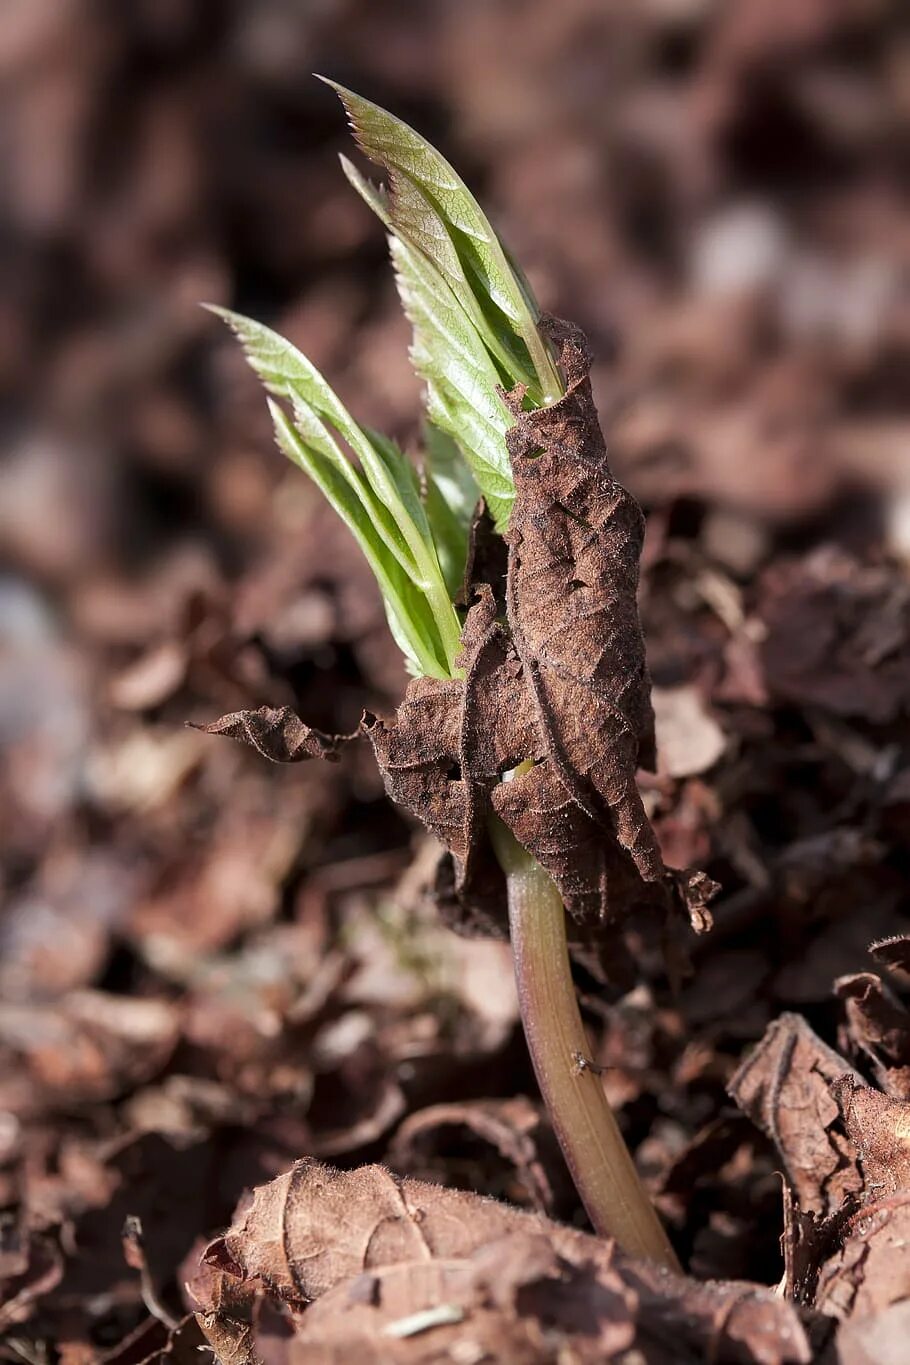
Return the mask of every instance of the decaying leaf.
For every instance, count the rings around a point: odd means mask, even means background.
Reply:
[[[801,562],[777,565],[766,575],[764,617],[768,632],[761,651],[766,680],[773,695],[788,701],[813,705],[836,716],[858,716],[875,723],[887,723],[910,708],[910,591],[905,580],[895,579],[880,565],[863,566],[845,552],[826,545]]]
[[[248,710],[226,715],[210,725],[194,726],[205,733],[225,736],[248,744],[264,757],[272,761],[293,763],[315,758],[321,758],[331,761],[337,760],[339,747],[354,736],[330,736],[308,726],[287,706],[274,708],[265,706],[255,710]]]
[[[644,519],[635,500],[611,475],[591,391],[587,343],[579,329],[551,319],[542,325],[558,348],[567,392],[549,407],[523,411],[524,386],[501,395],[515,423],[506,434],[517,494],[509,528],[506,584],[476,581],[461,639],[463,679],[415,678],[392,721],[365,716],[361,728],[371,741],[390,796],[417,816],[442,841],[454,860],[456,890],[467,912],[494,914],[504,901],[504,885],[490,846],[486,825],[493,810],[557,881],[569,912],[590,925],[621,921],[638,905],[683,906],[698,930],[710,923],[705,906],[714,888],[704,874],[667,870],[636,785],[636,768],[655,765],[653,713],[636,597]],[[285,707],[228,715],[207,730],[244,740],[269,758],[286,761],[334,755],[343,739],[314,732]],[[496,561],[471,555],[476,572]]]
[[[705,928],[704,905],[710,887],[700,875],[673,875],[665,867],[635,781],[636,767],[656,767],[654,724],[644,646],[637,608],[637,589],[644,525],[639,504],[611,475],[590,384],[590,354],[581,330],[551,319],[544,328],[558,345],[566,395],[550,407],[523,412],[521,386],[505,397],[516,424],[506,433],[517,493],[509,530],[508,619],[548,761],[571,800],[610,839],[619,858],[630,858],[643,884],[671,888],[682,896],[697,927]],[[547,827],[525,831],[524,843],[558,879],[566,875],[564,851],[545,846],[553,837]],[[601,917],[609,918],[609,889],[602,865],[589,868],[589,892],[599,894]],[[538,787],[548,788],[548,776],[527,773],[528,805],[533,811]],[[510,801],[499,805],[507,824]]]
[[[910,1258],[906,1253],[910,1240],[910,1194],[905,1190],[869,1203],[853,1215],[843,1230],[842,1244],[821,1268],[814,1301],[819,1310],[839,1318],[863,1317],[878,1313],[893,1304],[910,1299]]]
[[[166,1001],[124,998],[98,991],[73,991],[54,1007],[38,1005],[8,1005],[0,1009],[0,1058],[3,1074],[0,1083],[0,1103],[7,1111],[22,1116],[93,1103],[114,1097],[157,1074],[169,1060],[179,1038],[178,1014]]]
[[[847,1073],[834,1083],[832,1089],[842,1112],[845,1129],[857,1152],[868,1197],[895,1194],[910,1187],[910,1103],[889,1097],[870,1087],[857,1083],[851,1074]]]
[[[876,1079],[886,1093],[900,1099],[910,1099],[910,1014],[884,982],[874,973],[864,972],[841,978],[835,983],[836,993],[844,1003],[846,1019],[843,1045],[862,1055],[871,1067]]]
[[[878,963],[900,976],[905,980],[910,979],[910,935],[904,934],[898,934],[870,944],[870,952]]]
[[[475,1163],[486,1171],[484,1187],[521,1205],[545,1213],[554,1212],[554,1185],[563,1173],[555,1137],[539,1106],[522,1095],[506,1100],[479,1100],[438,1104],[411,1114],[400,1126],[389,1149],[389,1162],[394,1170],[446,1184],[446,1154],[453,1147],[476,1153]],[[489,1165],[504,1169],[500,1181],[490,1181]]]
[[[816,1036],[801,1015],[784,1014],[769,1026],[762,1039],[729,1082],[729,1093],[762,1131],[774,1141],[802,1211],[828,1215],[838,1210],[847,1196],[862,1191],[863,1183],[857,1164],[857,1149],[842,1124],[840,1109],[830,1086],[843,1077],[859,1078],[840,1057]]]
[[[837,1319],[858,1318],[868,1321],[910,1297],[910,1261],[905,1252],[910,1239],[910,1104],[862,1084],[856,1073],[816,1038],[799,1016],[785,1016],[770,1027],[761,1043],[730,1083],[731,1094],[776,1143],[791,1188],[785,1191],[785,1283],[788,1293]],[[882,1341],[891,1340],[892,1324],[877,1334]],[[865,1360],[857,1344],[855,1359]]]
[[[906,1344],[910,1337],[910,1300],[904,1300],[874,1314],[862,1316],[841,1325],[837,1335],[838,1365],[903,1365],[906,1353]]]
[[[571,1359],[591,1365],[630,1350],[656,1365],[712,1359],[782,1365],[808,1362],[824,1323],[765,1290],[743,1284],[697,1285],[656,1266],[627,1257],[614,1244],[477,1196],[395,1177],[378,1165],[344,1173],[306,1160],[255,1192],[250,1206],[230,1230],[207,1249],[204,1259],[225,1275],[260,1283],[285,1308],[294,1333],[291,1361],[346,1360],[427,1362],[464,1357],[535,1362]],[[217,1282],[212,1304],[203,1303],[199,1321],[211,1341],[225,1289]]]

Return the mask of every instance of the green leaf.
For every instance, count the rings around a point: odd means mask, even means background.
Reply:
[[[342,164],[348,179],[391,230],[390,245],[401,300],[413,327],[412,362],[427,385],[427,406],[430,422],[453,439],[463,453],[488,504],[498,529],[505,531],[514,498],[514,490],[505,439],[510,420],[496,389],[503,379],[470,317],[436,265],[393,231],[386,195],[367,182],[343,156]]]
[[[480,491],[456,444],[446,432],[428,422],[425,429],[425,502],[447,588],[453,601],[462,591],[472,521],[480,496]]]
[[[336,460],[308,441],[298,425],[292,424],[283,409],[270,399],[268,405],[273,421],[277,443],[284,454],[307,473],[357,540],[379,585],[392,634],[414,673],[440,677],[449,676],[433,614],[424,594],[418,589],[376,530],[365,501],[358,495],[364,491],[343,474]]]
[[[223,309],[212,309],[228,323],[242,342],[249,362],[271,393],[291,404],[293,423],[280,405],[269,402],[280,448],[309,474],[358,540],[379,584],[395,637],[415,671],[439,677],[451,676],[459,646],[460,623],[447,589],[419,488],[416,471],[393,441],[358,424],[308,359],[281,336],[261,324]],[[360,462],[357,469],[338,442],[341,438]]]
[[[538,310],[525,281],[517,276],[504,249],[476,200],[448,161],[411,127],[382,109],[332,81],[327,81],[343,101],[357,141],[366,155],[385,170],[389,178],[389,192],[379,208],[374,190],[372,206],[385,217],[393,233],[433,264],[462,303],[507,383],[525,382],[532,401],[538,405],[554,401],[561,392],[561,384],[550,351],[537,329]]]
[[[416,530],[413,540],[429,538],[429,527],[420,501],[415,472],[405,456],[389,441],[380,450],[368,432],[356,422],[312,363],[288,341],[262,324],[222,308],[210,308],[229,325],[243,345],[250,364],[271,393],[292,403],[297,421],[306,427],[311,438],[336,446],[325,424],[330,424],[350,447],[360,462],[374,498],[374,514],[390,548],[405,566],[411,558],[403,528],[410,526]],[[350,478],[353,474],[353,466],[345,459],[343,473]]]

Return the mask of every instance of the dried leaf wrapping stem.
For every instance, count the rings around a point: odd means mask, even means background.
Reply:
[[[466,912],[495,917],[504,899],[504,885],[486,831],[493,810],[557,882],[568,910],[585,924],[617,923],[638,906],[683,907],[698,930],[709,925],[705,904],[714,888],[705,874],[667,869],[636,786],[636,768],[655,763],[653,713],[636,597],[644,522],[638,504],[610,473],[589,379],[590,357],[583,334],[572,325],[548,318],[542,324],[558,349],[567,392],[552,406],[525,412],[523,385],[501,395],[514,420],[507,437],[517,496],[509,528],[506,584],[476,582],[462,635],[462,680],[415,679],[393,720],[365,716],[361,728],[371,741],[390,796],[414,814],[442,841],[454,860],[456,893]],[[288,713],[265,709],[226,717],[208,730],[245,740],[274,761],[334,756],[343,738],[324,737]],[[505,782],[506,774],[529,762],[529,769]]]

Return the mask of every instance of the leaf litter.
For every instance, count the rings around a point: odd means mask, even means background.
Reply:
[[[15,1362],[197,1360],[203,1335],[225,1361],[340,1360],[457,1358],[562,1358],[735,1359],[903,1360],[907,1335],[905,1152],[907,966],[906,843],[910,822],[906,665],[906,422],[900,381],[902,222],[888,135],[900,106],[896,21],[880,6],[645,6],[618,19],[568,0],[539,28],[475,2],[382,13],[270,6],[209,25],[177,8],[124,7],[116,15],[40,0],[26,31],[7,38],[11,291],[0,361],[18,404],[3,472],[0,691],[4,1100],[0,1129],[1,1358]],[[666,974],[685,920],[635,914],[605,941],[587,908],[572,929],[592,1057],[693,1279],[667,1287],[571,1227],[582,1217],[544,1133],[519,1035],[506,944],[447,935],[424,896],[434,849],[386,804],[367,745],[341,747],[337,762],[280,769],[180,728],[222,713],[288,706],[328,738],[392,709],[405,684],[381,605],[355,549],[271,460],[258,395],[186,300],[268,294],[282,329],[357,401],[365,421],[412,441],[415,398],[394,305],[376,294],[374,232],[335,167],[336,124],[299,82],[301,53],[445,134],[455,164],[470,165],[545,293],[589,333],[614,471],[648,511],[639,599],[651,677],[663,693],[685,688],[723,737],[638,784],[665,865],[702,867],[725,888],[712,905],[716,927],[690,945],[696,975]],[[320,1151],[348,1178],[364,1161],[393,1167],[414,1200],[491,1193],[513,1205],[460,1204],[456,1224],[476,1233],[466,1255],[354,1268],[345,1219],[313,1218],[352,1270],[305,1307],[198,1257],[225,1226],[251,1238],[248,1195]],[[121,1242],[127,1217],[140,1219],[147,1278],[176,1331],[151,1312]],[[497,889],[473,867],[473,924],[502,927]],[[435,1324],[400,1339],[377,1332],[418,1312]],[[526,653],[547,691],[550,656],[531,630]],[[277,100],[298,141],[270,135]],[[482,661],[505,688],[495,639]],[[622,850],[633,887],[655,890]],[[157,74],[173,57],[180,90]],[[501,584],[503,564],[473,576]]]

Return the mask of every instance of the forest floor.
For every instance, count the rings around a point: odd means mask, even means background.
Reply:
[[[464,3],[190,5],[30,0],[0,35],[7,192],[3,239],[12,287],[0,310],[0,370],[14,399],[0,475],[0,829],[0,1359],[34,1365],[197,1361],[204,1342],[231,1365],[390,1361],[898,1362],[910,1329],[910,509],[907,306],[896,285],[909,253],[895,129],[907,102],[896,5],[797,1],[602,7],[564,0],[520,24],[511,5]],[[551,309],[586,329],[612,465],[648,513],[641,602],[657,714],[660,769],[641,783],[668,864],[703,867],[721,886],[710,934],[674,938],[671,965],[646,927],[628,933],[636,980],[604,983],[581,961],[576,974],[595,1063],[689,1278],[672,1280],[591,1238],[541,1107],[519,1027],[508,943],[453,935],[426,895],[439,851],[387,802],[366,744],[329,763],[276,768],[241,747],[186,727],[246,706],[291,704],[312,725],[337,733],[395,705],[406,681],[371,578],[343,530],[274,451],[256,382],[199,299],[229,303],[276,325],[309,353],[366,421],[416,445],[418,398],[380,234],[336,167],[346,134],[333,97],[304,73],[320,68],[419,125],[465,172]]]

